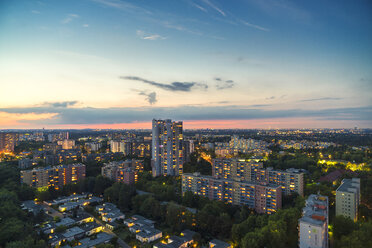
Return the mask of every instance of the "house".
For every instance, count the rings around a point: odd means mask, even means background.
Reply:
[[[140,232],[136,233],[136,239],[143,243],[149,243],[156,240],[161,238],[162,236],[162,231],[159,230],[151,227],[144,227]]]
[[[117,220],[124,219],[125,217],[125,216],[114,204],[110,203],[104,203],[104,204],[96,206],[96,211],[100,214],[103,221],[108,222],[113,222]]]
[[[150,220],[145,218],[145,217],[138,215],[133,215],[132,217],[125,220],[124,219],[124,224],[128,226],[131,231],[131,229],[132,228],[133,231],[130,232],[136,232],[136,227],[134,226],[140,227],[147,226],[154,227],[154,225],[155,221]]]
[[[65,231],[62,235],[63,236],[65,240],[70,241],[81,238],[84,236],[85,232],[84,230],[80,228],[75,226],[75,227],[70,228]]]
[[[223,241],[216,239],[214,239],[210,241],[209,244],[209,248],[232,248],[232,246],[230,244]]]
[[[106,227],[111,230],[115,230],[119,225],[119,223],[115,222],[108,222],[110,223],[106,223]]]
[[[68,202],[59,206],[58,209],[61,212],[69,211],[78,207],[83,203],[79,201],[77,202]]]
[[[21,207],[24,210],[31,212],[35,215],[36,215],[40,212],[44,212],[45,210],[43,206],[37,204],[32,200],[28,200],[30,201],[26,201],[22,202]]]
[[[193,237],[196,233],[192,231],[188,230],[183,230],[185,231],[181,232],[180,236],[172,236],[169,238],[168,239],[167,243],[160,242],[154,245],[153,247],[156,248],[184,248],[188,247],[194,242]]]
[[[51,206],[52,205],[57,205],[67,203],[67,202],[78,201],[78,200],[88,198],[86,197],[91,196],[91,194],[74,194],[70,196],[68,196],[60,197],[52,201],[50,201],[44,202],[47,204]]]
[[[82,211],[81,211],[77,212],[77,213],[75,217],[72,217],[76,222],[79,226],[80,225],[84,223],[93,222],[94,220],[94,218],[87,213]]]
[[[49,234],[50,234],[54,233],[56,226],[54,222],[49,222],[51,223],[47,223],[42,226],[39,230],[40,230],[40,233]]]
[[[104,227],[100,225],[95,222],[89,222],[80,226],[80,228],[84,230],[86,236],[90,236],[96,233],[98,233],[102,231]]]
[[[90,239],[89,237],[82,239],[79,241],[80,245],[79,245],[74,248],[89,248],[94,247],[100,244],[104,244],[110,242],[113,237],[112,235],[102,232],[98,234],[97,235],[96,239]]]
[[[68,217],[64,217],[66,218],[63,218],[58,222],[55,223],[56,227],[60,226],[64,226],[68,227],[73,225],[76,224],[76,221]]]
[[[62,242],[66,240],[65,239],[63,235],[59,233],[54,233],[52,234],[49,235],[48,245],[49,243],[51,247],[58,246],[56,245],[61,245]]]

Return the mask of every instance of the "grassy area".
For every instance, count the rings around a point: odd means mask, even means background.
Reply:
[[[131,235],[130,231],[128,229],[124,228],[118,228],[118,229],[114,231],[118,236],[120,238],[124,241],[128,241],[132,238]]]

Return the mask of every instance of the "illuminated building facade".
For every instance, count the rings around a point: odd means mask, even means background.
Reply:
[[[311,194],[306,201],[306,205],[303,209],[303,216],[299,220],[299,247],[302,248],[328,248],[328,225],[329,205],[328,197],[320,195]]]
[[[30,186],[39,188],[44,187],[52,187],[59,188],[66,184],[75,182],[84,178],[86,174],[86,166],[83,164],[72,164],[68,165],[62,165],[51,167],[35,168],[31,170],[25,170],[21,171],[21,183],[24,183]]]
[[[286,195],[297,193],[303,197],[304,192],[303,188],[304,182],[304,173],[296,169],[291,168],[284,171],[280,170],[275,170],[271,167],[267,168],[263,168],[263,164],[259,162],[249,161],[242,159],[233,158],[229,159],[225,158],[217,158],[212,160],[212,175],[216,178],[218,178],[239,181],[244,181],[261,183],[265,182],[268,183],[282,186],[283,193]]]
[[[122,182],[128,184],[132,184],[136,182],[137,182],[138,177],[138,173],[142,173],[144,169],[144,165],[143,160],[136,160],[132,159],[134,160],[116,161],[104,164],[106,165],[101,168],[101,175],[115,181]]]
[[[242,182],[226,179],[221,179],[209,176],[203,176],[198,173],[191,174],[187,173],[182,175],[182,190],[183,194],[188,191],[201,196],[207,197],[212,200],[220,200],[235,205],[245,205],[257,211],[255,212],[270,214],[275,212],[282,206],[282,190],[280,186],[266,183],[259,184],[254,182],[240,181]]]
[[[58,146],[59,145],[63,147],[61,148],[66,150],[69,149],[74,149],[75,147],[75,140],[67,139],[63,139],[65,140],[57,141]]]
[[[341,184],[336,191],[336,215],[342,215],[351,219],[357,222],[358,214],[358,209],[360,202],[361,198],[360,193],[360,178],[354,178],[350,179],[343,179]]]
[[[137,179],[137,175],[133,169],[131,168],[118,168],[116,176],[116,180],[117,182],[121,182],[128,185],[133,184],[135,183]]]
[[[14,149],[16,141],[16,137],[17,137],[16,133],[8,133],[0,132],[0,152],[10,153],[14,152]]]
[[[184,157],[183,154],[183,122],[174,122],[168,119],[166,120],[155,120],[155,118],[152,122],[152,172],[154,177],[162,175],[181,175],[183,170]]]

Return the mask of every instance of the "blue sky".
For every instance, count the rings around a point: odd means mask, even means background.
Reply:
[[[245,127],[372,127],[371,93],[372,85],[372,3],[368,1],[350,1],[222,0],[135,0],[11,1],[0,1],[0,86],[0,128],[21,127],[61,127],[75,125],[103,125],[148,122],[153,118],[174,118],[190,121],[212,120],[217,121],[236,120],[231,128],[240,120],[255,120]]]

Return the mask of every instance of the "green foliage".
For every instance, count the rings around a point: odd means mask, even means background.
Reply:
[[[232,228],[231,234],[233,241],[242,247],[268,247],[266,248],[275,247],[297,247],[298,243],[298,233],[297,229],[298,225],[298,220],[301,216],[301,211],[304,202],[302,197],[297,197],[294,203],[294,207],[280,210],[276,213],[270,216],[264,215],[251,215],[244,221],[238,224],[234,224]]]
[[[184,163],[183,168],[183,172],[186,173],[190,173],[199,172],[204,175],[211,175],[212,173],[212,165],[207,161],[200,157],[200,152],[197,151],[190,154],[190,162],[188,162]],[[212,157],[215,157],[215,155],[213,151]]]
[[[131,206],[131,201],[132,197],[136,195],[136,190],[134,186],[132,185],[128,185],[121,183],[115,183],[110,187],[106,188],[104,192],[104,199],[117,205],[121,210],[126,211],[130,210]]]
[[[334,246],[336,248],[349,248],[347,247],[359,248],[372,247],[372,241],[371,237],[372,233],[372,223],[371,221],[367,222],[361,224],[356,226],[356,225],[349,226],[349,228],[341,227],[342,226],[337,227],[338,224],[345,225],[344,221],[340,222],[342,223],[335,223],[334,226],[335,232],[338,227],[339,230],[337,234],[337,235],[341,235],[339,239],[335,239]],[[348,230],[345,229],[347,228]]]
[[[342,216],[336,216],[333,220],[333,235],[335,240],[339,240],[342,236],[350,234],[352,232],[358,228],[358,225],[355,223],[349,218]]]
[[[23,247],[32,248],[44,248],[48,246],[44,240],[39,240],[35,241],[31,236],[28,236],[26,239],[18,241],[13,241],[6,244],[5,248],[19,248]]]

